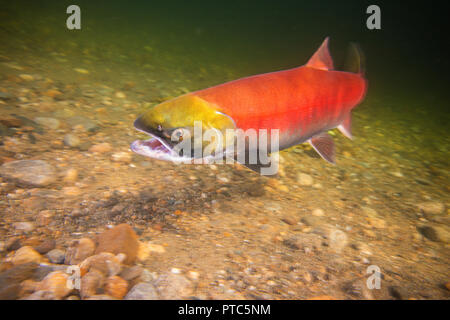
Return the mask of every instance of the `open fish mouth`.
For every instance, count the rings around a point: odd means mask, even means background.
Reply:
[[[133,142],[130,146],[131,150],[136,153],[141,155],[160,160],[179,162],[190,162],[192,158],[188,157],[181,156],[176,152],[173,149],[169,144],[159,137],[151,135],[152,137],[147,140],[137,140]]]

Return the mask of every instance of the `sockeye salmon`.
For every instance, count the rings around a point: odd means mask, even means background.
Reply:
[[[362,71],[362,57],[359,50],[354,50],[353,67],[352,71],[335,71],[328,47],[328,37],[305,65],[297,68],[247,77],[183,95],[155,106],[139,117],[134,124],[135,128],[152,136],[151,140],[143,141],[137,140],[132,143],[131,148],[136,153],[161,160],[182,161],[193,159],[207,159],[200,154],[192,156],[176,152],[176,145],[189,137],[189,142],[195,136],[194,127],[196,120],[204,130],[213,129],[221,133],[230,130],[240,129],[244,131],[267,132],[278,130],[278,145],[279,151],[307,141],[328,162],[335,163],[335,150],[333,140],[326,132],[337,127],[345,136],[351,139],[351,112],[363,99],[367,90],[367,82]],[[230,141],[226,140],[214,155],[214,159],[231,156],[235,159],[239,150],[228,148]],[[244,161],[238,161],[255,171],[261,172],[262,163],[250,163],[247,156]],[[195,140],[193,145],[205,150],[205,143],[195,144]],[[245,151],[253,149],[246,140]]]

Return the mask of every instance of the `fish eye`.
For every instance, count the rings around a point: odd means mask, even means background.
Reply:
[[[179,129],[175,129],[172,134],[172,138],[176,141],[183,141],[183,137],[185,134],[185,129],[183,128],[177,128]]]
[[[162,126],[160,125],[158,125],[157,128],[158,131],[162,132],[163,130]]]

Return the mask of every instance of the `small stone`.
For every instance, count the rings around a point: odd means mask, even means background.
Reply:
[[[72,290],[67,284],[69,280],[69,275],[61,271],[55,271],[48,274],[41,282],[39,286],[39,290],[48,291],[52,293],[56,299],[61,299],[68,295]]]
[[[73,241],[67,250],[65,258],[65,264],[70,265],[74,265],[78,264],[90,256],[94,254],[95,250],[95,243],[91,239],[87,238],[83,238],[78,240]]]
[[[37,215],[36,222],[39,226],[44,226],[48,225],[51,221],[54,214],[51,211],[47,210],[43,210]]]
[[[143,282],[144,283],[139,283],[132,288],[131,289],[125,297],[125,300],[158,300],[158,295],[157,291],[153,285],[149,283]]]
[[[329,236],[329,246],[334,252],[339,253],[344,249],[348,242],[348,238],[346,234],[343,231],[335,229],[336,230],[331,230]]]
[[[427,238],[432,241],[437,242],[450,243],[450,232],[447,227],[433,226],[421,226],[417,228],[420,233]]]
[[[64,179],[65,182],[75,182],[77,180],[78,176],[78,170],[73,168],[69,169],[65,172]]]
[[[56,245],[56,241],[52,239],[50,239],[44,241],[34,248],[37,252],[41,254],[45,254],[49,252],[54,249]]]
[[[75,116],[71,117],[66,120],[69,125],[73,128],[77,128],[81,127],[83,130],[91,132],[96,131],[99,127],[95,122],[87,118],[80,116]],[[81,148],[81,144],[79,147]]]
[[[81,68],[74,68],[73,70],[81,74],[85,74],[85,75],[89,74],[89,71],[85,69]]]
[[[16,222],[18,223],[14,223],[13,226],[16,230],[26,232],[30,232],[34,230],[35,229],[35,225],[31,222]]]
[[[320,217],[324,216],[324,211],[322,209],[318,208],[316,209],[314,209],[312,213],[313,216]]]
[[[126,294],[128,290],[128,285],[127,281],[118,276],[110,276],[106,281],[105,289],[105,293],[113,297],[118,299],[122,299]]]
[[[95,255],[87,258],[79,265],[81,270],[83,274],[92,270],[96,270],[100,272],[106,276],[113,276],[117,275],[121,272],[122,268],[122,263],[126,256],[123,254],[114,255],[114,254],[107,252],[102,252]]]
[[[111,159],[111,160],[115,162],[130,163],[132,159],[132,157],[131,153],[127,152],[119,152],[112,154]]]
[[[445,208],[444,204],[439,202],[425,202],[423,203],[417,204],[418,209],[422,211],[427,214],[434,215],[438,215],[443,213]]]
[[[13,96],[11,93],[0,91],[0,100],[9,100],[14,98],[14,94]]]
[[[50,262],[56,264],[63,264],[65,259],[65,253],[63,250],[57,249],[52,249],[54,250],[50,250],[47,254],[47,256]]]
[[[32,262],[39,263],[41,262],[42,258],[40,254],[30,246],[24,246],[15,252],[15,254],[12,259],[12,263],[15,265],[18,265]]]
[[[60,121],[54,118],[46,117],[38,117],[34,118],[34,122],[35,122],[40,125],[49,129],[55,130],[58,129],[60,125]]]
[[[312,186],[313,184],[313,179],[310,175],[303,173],[299,173],[297,177],[297,179],[298,183],[302,186]]]
[[[20,74],[19,77],[20,78],[23,80],[28,81],[33,81],[34,79],[35,78],[31,75],[27,74]]]
[[[79,146],[81,142],[79,138],[75,135],[71,134],[66,134],[64,137],[64,144],[67,146],[74,148]]]
[[[38,266],[38,263],[28,263],[15,266],[0,273],[0,300],[13,300],[18,298],[21,290],[21,283],[25,280],[31,278]]]
[[[80,295],[82,299],[92,296],[96,295],[103,287],[106,280],[104,274],[103,274],[99,271],[94,269],[85,274],[81,279],[80,290]]]
[[[194,271],[189,271],[187,274],[187,275],[191,280],[196,281],[199,279],[200,274],[198,272]]]
[[[115,227],[100,234],[98,238],[98,246],[96,252],[110,252],[115,254],[124,253],[126,256],[125,264],[132,264],[136,259],[140,245],[135,232],[128,224],[120,224]]]
[[[73,186],[69,186],[71,187],[64,187],[62,190],[64,195],[67,196],[77,196],[81,194],[81,189],[79,187]]]
[[[126,95],[122,92],[118,91],[120,92],[116,92],[115,95],[117,98],[121,99],[125,99],[126,97]]]
[[[148,245],[144,243],[140,242],[139,243],[139,247],[137,255],[137,260],[141,262],[143,262],[147,260],[150,255],[150,251]]]
[[[176,300],[188,297],[192,295],[193,291],[192,285],[190,281],[180,274],[168,273],[167,274],[161,275],[155,282],[157,289],[161,299],[168,300]]]
[[[22,299],[25,300],[56,300],[56,298],[51,291],[39,290],[24,298]]]
[[[161,245],[149,243],[147,243],[147,246],[150,252],[159,253],[161,254],[166,252],[165,248]]]
[[[287,215],[283,216],[281,220],[287,224],[289,225],[293,225],[297,224],[298,220],[297,218],[292,215]]]
[[[143,269],[142,267],[138,266],[133,266],[123,270],[119,275],[122,278],[127,281],[132,281],[136,279],[139,279],[142,273]]]
[[[8,179],[14,180],[20,184],[30,185],[32,186],[39,187],[46,186],[52,183],[56,180],[56,172],[54,168],[46,162],[41,160],[20,160],[4,163],[0,168],[0,175]]]
[[[112,146],[108,143],[105,142],[105,143],[96,144],[92,146],[89,148],[89,152],[98,153],[104,153],[109,152],[112,150]]]

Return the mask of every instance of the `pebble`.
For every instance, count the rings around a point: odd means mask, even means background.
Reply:
[[[23,80],[28,81],[33,81],[34,79],[35,78],[31,75],[27,74],[20,74],[19,77],[20,78]]]
[[[91,239],[87,238],[83,238],[78,240],[73,241],[67,250],[65,257],[65,265],[73,265],[78,264],[90,256],[94,254],[95,250],[95,243]]]
[[[180,274],[168,273],[159,276],[155,282],[157,289],[161,299],[166,300],[174,300],[191,297],[193,290],[192,285],[190,281]]]
[[[74,148],[79,146],[81,142],[79,138],[76,135],[72,134],[66,134],[63,140],[65,145],[70,147]]]
[[[65,253],[63,250],[57,249],[52,249],[54,250],[50,250],[46,255],[50,262],[56,264],[63,264],[65,259]]]
[[[35,250],[30,246],[23,246],[15,252],[14,256],[12,258],[12,262],[14,265],[18,265],[32,262],[39,263],[41,262],[42,258],[42,256]]]
[[[40,125],[49,129],[55,130],[59,128],[60,126],[60,121],[54,118],[46,117],[37,117],[33,119],[34,121],[35,122]]]
[[[80,127],[87,131],[91,132],[96,131],[99,127],[96,122],[93,121],[87,118],[80,116],[74,116],[72,117],[71,117],[66,120],[69,125],[73,128],[74,127]]]
[[[312,186],[313,184],[313,179],[310,175],[303,173],[299,173],[297,176],[297,180],[300,185],[303,186]]]
[[[37,252],[41,254],[45,254],[54,249],[56,245],[56,241],[52,239],[49,239],[44,241],[34,248]]]
[[[95,295],[98,293],[99,289],[103,288],[105,281],[105,276],[100,271],[96,270],[92,270],[87,273],[81,278],[80,289],[80,296],[84,299]]]
[[[108,252],[101,252],[101,253],[88,257],[84,261],[80,263],[80,268],[82,271],[82,273],[91,271],[96,270],[100,272],[106,276],[113,276],[117,275],[121,272],[123,268],[122,263],[126,255],[122,254],[115,255]]]
[[[35,225],[31,222],[16,222],[18,223],[13,223],[13,226],[16,230],[26,232],[30,232],[34,230],[35,229]]]
[[[335,229],[330,231],[329,238],[329,246],[334,252],[339,253],[345,248],[348,242],[348,238],[345,232]]]
[[[10,300],[17,299],[19,296],[22,281],[23,281],[32,277],[38,265],[37,263],[27,263],[25,264],[21,264],[8,269],[0,273],[0,300]]]
[[[130,163],[132,159],[132,156],[130,152],[119,152],[112,154],[111,159],[111,160],[115,162]]]
[[[434,215],[438,215],[443,213],[445,208],[444,204],[439,202],[423,202],[425,203],[421,203],[417,204],[418,209],[422,211],[427,214]]]
[[[113,297],[118,299],[122,299],[126,294],[128,290],[128,282],[122,278],[118,276],[110,276],[106,281],[105,289],[105,293]]]
[[[81,74],[89,74],[89,71],[85,69],[81,68],[74,68],[73,70]]]
[[[98,153],[104,153],[109,152],[112,150],[112,146],[108,143],[105,142],[105,143],[96,144],[92,146],[89,148],[89,152]]]
[[[426,226],[421,226],[417,228],[420,233],[425,237],[430,240],[436,242],[450,243],[450,232],[448,228],[449,227],[439,226],[432,226],[424,225]]]
[[[150,251],[148,245],[142,242],[139,243],[139,248],[137,254],[137,259],[139,262],[143,262],[147,260],[148,259],[150,255]]]
[[[132,289],[131,287],[131,289],[125,297],[125,300],[158,300],[158,294],[155,288],[151,283],[144,282],[136,284]]]
[[[136,259],[139,248],[140,245],[136,234],[132,227],[127,224],[120,224],[115,227],[100,234],[98,238],[98,246],[95,253],[106,252],[110,252],[116,254],[123,253],[126,255],[125,264],[132,264]]]
[[[73,168],[70,168],[65,172],[64,179],[65,182],[75,182],[77,180],[78,176],[78,170]]]
[[[67,286],[69,278],[68,274],[61,271],[55,271],[50,273],[40,282],[39,286],[39,290],[51,292],[53,296],[57,299],[61,299],[68,295],[73,290]]]
[[[11,93],[0,91],[0,100],[9,100],[13,98],[14,97]]]
[[[56,172],[53,166],[44,161],[40,160],[20,160],[4,163],[0,168],[0,175],[8,179],[16,180],[19,183],[39,187],[47,186],[55,181],[57,177]]]
[[[318,208],[316,209],[314,209],[312,213],[313,216],[320,217],[324,216],[324,211],[322,209]]]
[[[115,97],[121,99],[125,99],[126,97],[125,93],[119,91],[115,93]]]
[[[81,189],[75,186],[71,186],[69,187],[64,187],[62,190],[64,195],[67,196],[77,196],[81,194]]]

